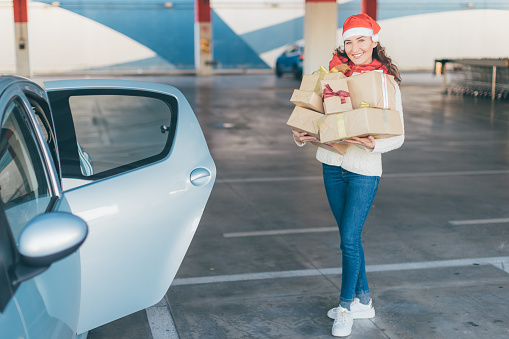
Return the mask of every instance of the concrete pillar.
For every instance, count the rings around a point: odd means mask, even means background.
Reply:
[[[27,0],[13,0],[15,35],[16,66],[16,74],[21,76],[30,77],[31,73],[29,57],[28,30]]]
[[[304,55],[303,74],[310,74],[318,69],[322,65],[328,68],[328,64],[331,59],[336,46],[337,14],[337,7],[336,0],[306,0],[305,6],[304,29],[304,34],[305,48]]]
[[[204,76],[212,74],[213,61],[212,58],[212,38],[211,15],[210,0],[195,0],[195,64],[196,74]]]
[[[376,21],[377,19],[377,0],[362,0],[361,3],[361,7],[360,12],[363,13],[367,14]]]

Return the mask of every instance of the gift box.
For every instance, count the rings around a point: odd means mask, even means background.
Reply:
[[[323,107],[325,114],[333,114],[353,110],[352,106],[346,77],[345,79],[325,80],[321,80],[321,85],[323,101]]]
[[[354,109],[365,107],[379,108],[395,110],[396,108],[394,77],[378,71],[370,71],[360,74],[351,76],[347,78],[347,81],[352,105]]]
[[[290,100],[293,103],[297,106],[313,110],[318,112],[323,113],[323,107],[322,98],[316,93],[311,91],[307,91],[299,90],[295,89],[292,96]]]
[[[300,132],[307,132],[311,136],[319,138],[318,127],[313,122],[319,118],[323,117],[323,114],[317,112],[312,110],[297,106],[294,109],[288,121],[287,120],[287,125]]]
[[[387,137],[400,135],[404,134],[399,112],[397,111],[372,108],[363,108],[341,113],[329,115],[325,115],[314,121],[316,128],[319,132],[321,143],[338,141],[352,138],[353,137],[364,137],[370,135],[377,137]]]
[[[310,142],[313,144],[318,147],[326,149],[326,150],[334,152],[339,154],[344,155],[349,145],[344,143],[328,143]]]
[[[321,80],[330,80],[346,78],[345,74],[338,72],[329,73],[322,65],[321,70],[316,73],[308,75],[303,75],[300,87],[299,89],[303,91],[314,92],[322,97],[321,84]]]

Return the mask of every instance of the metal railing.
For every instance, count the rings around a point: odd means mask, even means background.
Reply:
[[[489,97],[493,100],[498,99],[509,99],[509,58],[487,58],[483,59],[435,59],[434,75],[442,75],[442,89],[443,93],[452,92],[459,94],[470,94],[475,96],[479,95]],[[447,83],[448,73],[454,73],[453,81],[448,85]]]

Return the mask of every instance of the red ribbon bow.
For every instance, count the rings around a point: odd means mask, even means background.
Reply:
[[[323,99],[325,99],[331,97],[336,96],[340,97],[341,101],[341,104],[345,104],[346,102],[346,97],[350,97],[350,96],[349,92],[342,90],[337,91],[333,91],[329,84],[326,84],[325,88],[323,92]]]

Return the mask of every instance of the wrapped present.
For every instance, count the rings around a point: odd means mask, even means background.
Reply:
[[[313,123],[316,119],[321,118],[323,114],[301,107],[296,106],[286,124],[300,132],[307,132],[311,136],[319,138],[318,127]]]
[[[323,106],[325,114],[333,114],[353,110],[351,102],[350,95],[346,78],[343,79],[327,80],[322,80],[321,83],[323,102]]]
[[[299,89],[303,91],[314,92],[319,95],[322,96],[321,87],[321,80],[329,80],[347,78],[344,74],[339,72],[336,70],[330,72],[322,65],[319,70],[309,75],[303,75],[300,87]]]
[[[293,103],[297,106],[313,110],[318,112],[323,113],[323,106],[322,99],[317,93],[310,91],[304,91],[295,89],[292,96],[290,100]]]
[[[336,114],[322,116],[313,123],[319,132],[321,142],[336,142],[342,140],[349,139],[353,137],[364,137],[370,135],[377,137],[387,137],[401,135],[403,134],[403,128],[399,112],[398,111],[372,108],[362,108]]]
[[[345,154],[347,147],[348,149],[349,144],[343,143],[328,143],[310,142],[313,144],[318,147],[326,149],[326,150],[334,152],[343,155]]]
[[[340,72],[346,75],[346,72],[347,74],[349,70],[350,72],[350,67],[346,64],[340,64],[332,68],[329,72],[332,73],[336,72]]]
[[[394,77],[378,71],[369,71],[361,74],[351,76],[347,78],[347,81],[352,105],[354,110],[355,109],[367,106],[374,108],[378,108],[395,110],[396,108]]]

